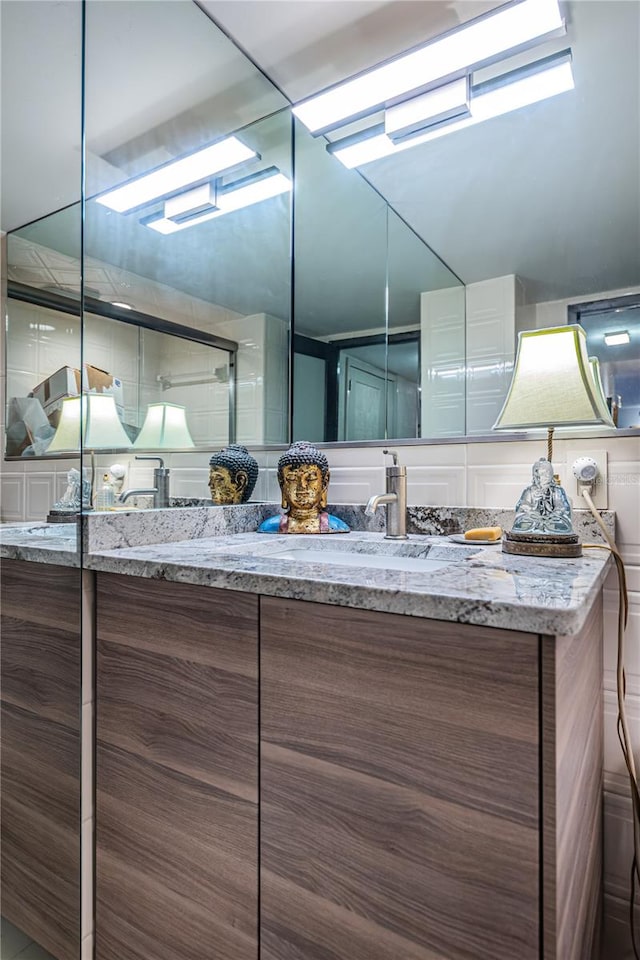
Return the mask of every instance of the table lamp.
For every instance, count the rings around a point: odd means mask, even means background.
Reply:
[[[547,428],[547,456],[541,458],[533,465],[531,485],[524,490],[516,506],[516,516],[512,529],[503,535],[503,552],[532,556],[553,557],[576,557],[582,555],[582,547],[573,529],[570,501],[554,474],[552,463],[554,429],[559,426],[568,427],[600,424],[614,427],[602,390],[597,363],[588,357],[585,331],[577,325],[520,332],[514,372],[506,400],[493,429],[498,430],[533,429]]]
[[[63,399],[60,420],[56,431],[47,449],[47,453],[60,452],[77,453],[81,449],[91,451],[91,482],[90,505],[93,506],[95,497],[95,452],[99,450],[109,450],[131,447],[131,442],[118,416],[114,397],[108,394],[91,394]]]
[[[144,423],[133,445],[134,449],[178,449],[191,448],[195,446],[186,421],[186,411],[184,406],[166,402],[159,402],[148,405]]]
[[[143,425],[133,445],[134,449],[175,450],[195,447],[186,420],[186,410],[184,406],[166,402],[149,404]],[[136,454],[136,460],[158,460],[159,466],[155,468],[153,473],[154,505],[170,505],[170,470],[164,466],[164,460],[158,456],[143,456]]]

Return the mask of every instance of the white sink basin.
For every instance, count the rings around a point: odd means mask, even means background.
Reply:
[[[305,563],[316,563],[356,567],[417,572],[430,572],[452,564],[456,559],[432,558],[425,556],[406,556],[394,554],[385,554],[363,553],[355,550],[351,551],[325,550],[294,546],[288,549],[276,550],[269,553],[269,557],[278,560],[286,560]]]

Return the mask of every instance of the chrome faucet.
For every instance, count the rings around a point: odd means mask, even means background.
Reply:
[[[153,495],[153,508],[165,508],[169,507],[169,484],[170,470],[164,467],[164,460],[160,457],[140,455],[136,455],[135,460],[154,460],[159,462],[159,466],[154,469],[154,474],[153,478],[154,486],[151,488],[131,488],[121,493],[118,498],[118,503],[125,503],[127,499],[133,496],[148,496]]]
[[[408,539],[406,531],[406,511],[407,505],[406,466],[398,464],[398,453],[394,451],[385,449],[382,454],[393,456],[393,465],[386,467],[386,493],[372,496],[369,500],[365,509],[365,514],[372,517],[380,504],[386,504],[387,508],[386,519],[386,539]]]

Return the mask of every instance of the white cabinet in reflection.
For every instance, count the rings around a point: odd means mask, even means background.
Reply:
[[[421,436],[430,438],[458,436],[465,436],[465,288],[460,286],[421,293]]]
[[[512,374],[520,310],[524,299],[523,285],[514,274],[465,285],[421,293],[422,437],[448,437],[489,434],[504,401]]]
[[[516,321],[517,309],[522,301],[522,286],[514,274],[468,284],[466,290],[466,435],[489,434],[503,405],[512,374],[515,355],[517,325]]]

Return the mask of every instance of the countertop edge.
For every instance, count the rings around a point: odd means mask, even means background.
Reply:
[[[580,632],[599,593],[612,563],[610,555],[595,574],[582,603],[568,610],[531,604],[525,606],[497,600],[464,598],[444,593],[419,594],[377,585],[351,584],[324,579],[221,568],[207,568],[194,564],[127,557],[125,570],[121,558],[115,555],[95,553],[85,557],[86,568],[99,572],[181,583],[190,583],[202,586],[319,603],[405,615],[420,618],[515,630],[535,635],[570,636]],[[520,621],[535,618],[535,628]]]

